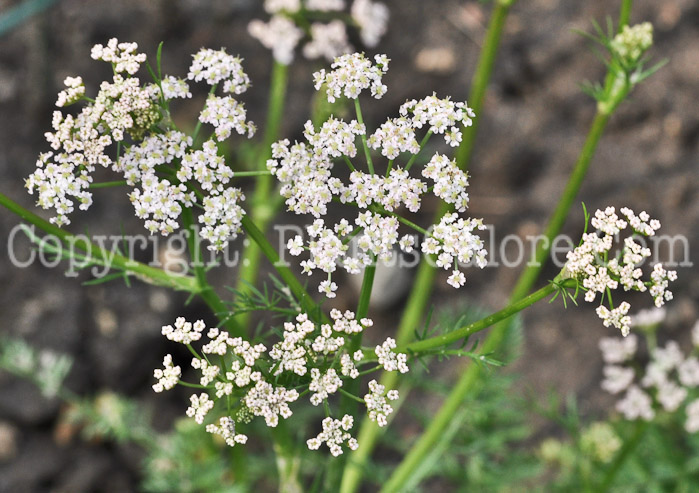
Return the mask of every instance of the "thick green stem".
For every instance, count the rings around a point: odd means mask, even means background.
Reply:
[[[360,320],[367,317],[376,269],[376,256],[372,257],[373,262],[365,268],[356,315],[356,319]],[[350,414],[354,415],[357,408],[356,402],[343,395],[341,402],[341,406],[344,414]],[[351,337],[349,349],[349,355],[361,348],[362,332]],[[350,393],[354,394],[358,393],[359,385],[359,380],[352,380],[347,382],[347,389]]]
[[[270,85],[269,103],[264,140],[258,163],[258,170],[251,172],[238,172],[233,174],[237,176],[258,176],[255,189],[250,203],[251,205],[250,214],[255,224],[264,235],[276,212],[277,202],[270,200],[273,184],[273,178],[266,168],[266,162],[271,156],[271,146],[278,138],[285,102],[288,74],[288,67],[275,61],[274,63]],[[246,246],[241,257],[240,270],[236,290],[240,292],[248,292],[248,285],[254,285],[258,277],[261,260],[261,250],[257,244],[250,242]],[[243,327],[247,327],[249,320],[249,313],[244,313],[237,317],[238,323]]]
[[[629,25],[630,20],[630,16],[632,8],[633,0],[622,0],[622,2],[619,19],[618,32],[621,33],[624,26]]]
[[[114,187],[123,186],[127,185],[127,181],[125,180],[120,180],[116,181],[111,181],[107,182],[95,183],[89,185],[89,189],[94,189]]]
[[[296,454],[290,432],[284,420],[280,420],[276,428],[271,428],[274,441],[274,448],[279,479],[279,486],[278,491],[281,493],[302,493],[303,489],[299,480],[299,476],[300,460],[298,454]]]
[[[126,272],[149,284],[166,287],[191,293],[198,294],[199,288],[196,278],[189,276],[168,273],[166,271],[143,264],[103,248],[90,241],[85,235],[74,235],[50,223],[24,208],[0,192],[0,204],[21,218],[36,226],[47,233],[56,237],[71,248],[75,248],[83,252],[89,257],[114,268]]]
[[[515,0],[500,0],[495,7],[491,17],[469,93],[468,103],[478,116],[482,108],[486,90],[491,77],[503,30],[510,8]],[[403,345],[409,342],[413,335],[415,328],[419,326],[429,300],[436,275],[436,268],[424,259],[419,266],[417,275],[397,331],[396,338],[398,344]],[[383,430],[366,417],[362,422],[358,436],[359,448],[350,455],[341,483],[341,493],[353,493],[358,489],[364,472],[364,468]],[[456,160],[461,169],[466,170],[471,157],[478,124],[476,118],[471,127],[464,129],[462,141],[457,151]],[[397,373],[384,372],[380,380],[387,388],[396,388],[399,378]],[[434,223],[450,209],[445,203],[437,212]]]
[[[237,178],[242,177],[252,177],[267,176],[271,176],[271,172],[267,170],[260,170],[256,171],[235,171],[233,176]]]

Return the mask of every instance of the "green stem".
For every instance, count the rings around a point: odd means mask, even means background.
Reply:
[[[290,431],[284,419],[280,419],[277,427],[271,429],[274,441],[274,448],[276,459],[277,469],[279,476],[279,493],[302,493],[303,489],[299,481],[300,458],[295,451]]]
[[[369,149],[367,143],[366,135],[362,133],[361,139],[369,171],[372,176],[375,172]],[[364,125],[362,113],[358,97],[354,101],[357,118],[357,120],[360,125]]]
[[[192,139],[193,145],[197,146],[197,139],[201,131],[203,123],[202,121],[198,119],[194,130],[192,135]],[[208,97],[215,94],[217,88],[217,84],[214,84],[210,89],[207,98],[206,105],[208,102]]]
[[[429,130],[423,138],[419,145],[421,152],[433,134],[432,130]],[[405,171],[409,171],[413,165],[416,159],[419,154],[419,151],[418,153],[411,156],[411,157],[405,166]],[[387,175],[388,177],[388,172]]]
[[[534,263],[530,263],[520,277],[509,300],[515,304],[523,302],[529,298],[521,299],[523,294],[533,286],[539,275],[544,261],[548,255],[552,241],[561,229],[584,178],[590,162],[610,115],[597,113],[575,168],[546,229],[545,237],[549,240],[538,244]],[[463,374],[445,401],[438,415],[440,419],[434,419],[401,464],[395,471],[388,484],[392,485],[401,484],[408,479],[412,467],[421,460],[435,444],[446,425],[456,412],[466,396],[478,382],[482,369],[477,365],[470,365]],[[480,349],[482,353],[490,353],[500,347],[507,334],[507,323],[498,323],[485,339]],[[421,343],[427,345],[426,341],[419,341],[415,346],[407,345],[411,350],[422,349]],[[551,288],[550,284],[542,289]]]
[[[272,245],[268,242],[264,235],[248,215],[244,215],[242,219],[242,225],[247,234],[257,245],[260,249],[262,253],[271,263],[279,275],[289,288],[294,297],[298,300],[303,311],[309,314],[310,319],[319,320],[324,323],[328,323],[328,318],[319,308],[286,264],[280,261],[279,255]]]
[[[21,218],[36,226],[42,230],[58,238],[63,242],[84,252],[90,257],[114,268],[122,270],[128,274],[132,274],[139,279],[149,284],[167,287],[195,294],[199,294],[199,288],[196,278],[190,276],[171,274],[163,270],[146,265],[105,249],[93,243],[84,235],[74,235],[50,223],[24,208],[0,192],[0,204]]]
[[[121,180],[117,181],[111,181],[107,182],[95,183],[89,185],[89,189],[96,189],[112,187],[123,186],[127,185],[127,184],[126,180]]]
[[[469,93],[469,104],[478,116],[482,107],[486,89],[490,80],[503,30],[510,8],[515,0],[500,0],[495,7],[490,20]],[[414,329],[419,326],[431,295],[436,273],[435,267],[423,258],[419,266],[418,271],[397,331],[396,338],[398,345],[405,345],[412,338]],[[341,493],[352,493],[357,490],[361,482],[366,463],[384,430],[365,417],[362,422],[358,436],[359,448],[352,453],[345,469],[340,489]],[[476,118],[471,127],[464,129],[462,141],[457,151],[456,160],[461,169],[466,170],[471,157],[478,124]],[[398,372],[383,372],[380,382],[388,388],[396,388],[399,378]],[[435,222],[449,210],[446,204],[440,208],[435,216]]]
[[[365,268],[356,315],[356,319],[359,320],[367,317],[376,269],[376,258],[372,253],[372,263]],[[356,351],[361,345],[361,332],[352,338],[351,351],[352,352]]]
[[[425,431],[415,443],[380,491],[385,492],[393,492],[400,491],[424,458],[433,448],[443,434],[462,404],[464,396],[476,382],[479,375],[475,372],[466,372],[449,394],[436,416],[431,420],[429,425]],[[553,284],[549,284],[527,297],[484,319],[444,335],[409,344],[405,349],[410,351],[417,352],[445,346],[507,318],[553,293],[556,288]],[[486,348],[481,348],[481,352],[486,352]],[[468,368],[477,367],[472,365]]]
[[[372,263],[365,267],[358,305],[355,319],[360,320],[367,317],[376,269],[376,257],[372,254]],[[355,415],[357,406],[355,402],[347,399],[343,396],[341,406],[343,414],[350,414]],[[351,337],[349,348],[349,355],[361,348],[362,336],[362,332]],[[359,387],[359,380],[353,380],[348,382],[347,387],[349,392],[353,394],[358,393]]]
[[[510,302],[518,302],[526,292],[530,290],[538,278],[544,263],[549,254],[552,242],[562,228],[586,175],[590,163],[613,110],[606,111],[598,105],[598,110],[578,159],[564,191],[549,221],[544,235],[546,240],[537,244],[533,263],[530,263],[521,275],[510,297]],[[443,427],[457,411],[460,404],[478,382],[482,369],[477,365],[470,365],[463,374],[447,398],[439,414],[445,421],[433,421],[395,472],[389,482],[391,484],[400,484],[407,480],[409,471],[407,464],[417,464],[436,442]],[[483,353],[493,352],[500,347],[507,334],[507,324],[499,322],[487,336],[481,347]]]
[[[622,31],[624,26],[629,25],[630,20],[630,16],[633,2],[633,0],[622,0],[621,11],[620,11],[618,31],[620,34]]]
[[[479,119],[486,92],[492,73],[504,27],[511,6],[514,1],[499,1],[494,10],[489,23],[479,60],[469,93],[468,103],[476,115],[471,126],[464,129],[462,142],[456,152],[456,162],[463,170],[467,168],[471,157],[479,123]]]
[[[394,351],[417,354],[448,346],[453,343],[485,329],[497,323],[505,320],[517,313],[548,296],[554,293],[558,287],[552,282],[518,301],[511,304],[499,311],[482,319],[444,334],[408,344],[404,346],[400,346]],[[486,353],[485,349],[481,346],[481,352]]]
[[[402,223],[420,233],[426,237],[433,237],[428,231],[409,220],[392,211],[388,211],[381,208],[377,208],[381,213],[395,217],[398,221]]]
[[[250,203],[251,207],[250,214],[253,221],[264,235],[276,212],[277,202],[271,202],[270,197],[273,185],[273,179],[271,175],[266,169],[266,162],[271,156],[271,146],[278,138],[285,102],[288,74],[288,67],[275,61],[273,67],[270,85],[269,103],[264,140],[257,171],[247,172],[249,176],[258,176],[254,192]],[[250,285],[254,285],[258,278],[261,260],[261,251],[258,245],[250,241],[245,248],[241,257],[240,271],[236,291],[241,292],[247,292]],[[250,314],[245,313],[238,316],[238,321],[243,328],[248,326]],[[247,176],[242,172],[236,172],[233,176]]]
[[[198,228],[194,222],[193,215],[191,208],[185,208],[182,215],[183,225],[188,231],[187,239],[191,263],[199,289],[199,295],[220,321],[222,326],[229,330],[234,336],[243,336],[244,332],[242,328],[235,319],[231,316],[227,307],[216,292],[207,279],[206,272],[202,259],[203,257],[201,245],[201,239],[198,233]]]
[[[603,478],[597,491],[603,492],[608,491],[618,473],[628,458],[640,443],[642,438],[648,427],[648,422],[640,420],[636,424],[634,433],[628,441],[625,441],[623,447],[616,456]]]
[[[234,171],[234,177],[250,177],[267,176],[271,176],[271,172],[267,170],[260,170],[256,171]]]

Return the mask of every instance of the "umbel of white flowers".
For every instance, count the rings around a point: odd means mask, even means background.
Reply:
[[[597,210],[590,222],[598,231],[583,235],[580,245],[567,254],[567,261],[564,268],[564,277],[574,278],[578,280],[585,291],[585,301],[594,302],[601,295],[597,313],[606,327],[613,326],[620,329],[623,336],[627,336],[630,329],[631,318],[628,314],[631,305],[625,301],[615,307],[611,305],[611,292],[621,287],[626,291],[632,290],[642,292],[649,291],[657,308],[672,299],[672,292],[667,289],[670,281],[677,280],[677,271],[665,270],[661,263],[654,264],[649,281],[644,281],[642,266],[645,260],[651,256],[651,250],[638,242],[639,237],[652,237],[660,227],[660,221],[653,219],[644,211],[637,215],[629,208],[619,209],[626,219],[621,218],[617,215],[614,207],[608,207],[604,210]],[[624,238],[622,250],[615,256],[611,255],[614,239],[623,231],[629,232],[629,228],[631,235]]]
[[[253,345],[241,337],[232,337],[225,331],[214,328],[207,329],[202,321],[191,323],[180,317],[173,326],[169,325],[162,328],[162,334],[171,341],[187,345],[196,355],[190,365],[201,374],[199,382],[202,391],[191,395],[186,415],[202,425],[218,402],[225,404],[227,414],[217,420],[219,424],[206,424],[206,431],[221,435],[229,446],[246,443],[247,436],[239,432],[236,423],[247,423],[254,417],[262,417],[269,428],[278,426],[280,417],[286,420],[293,415],[291,404],[308,392],[312,406],[320,406],[338,392],[345,381],[358,379],[360,375],[359,366],[363,364],[364,354],[360,351],[350,354],[347,348],[350,337],[373,325],[370,319],[357,320],[351,311],[343,312],[335,309],[330,312],[331,323],[317,325],[304,313],[299,314],[294,321],[284,323],[282,339],[268,348],[262,344]],[[341,455],[343,443],[351,449],[357,448],[357,441],[349,433],[354,419],[346,414],[340,420],[328,417],[321,423],[324,431],[307,441],[309,449],[316,450],[325,442],[333,455]],[[399,399],[397,390],[387,390],[375,380],[370,380],[364,400],[369,418],[385,427],[394,408],[387,401]],[[380,368],[386,371],[408,372],[407,354],[394,352],[397,343],[389,337],[383,344],[375,346],[375,354]],[[163,361],[164,369],[155,369],[153,391],[160,392],[173,388],[179,381],[182,374],[181,368],[173,363],[172,356],[168,354]],[[191,344],[202,339],[205,333],[208,341],[201,349],[202,354],[198,355]],[[218,364],[213,364],[210,359],[214,356],[229,356]],[[280,376],[287,382],[284,386],[277,383]],[[299,392],[305,386],[308,391]]]

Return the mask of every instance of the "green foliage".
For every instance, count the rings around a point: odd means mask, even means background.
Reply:
[[[245,491],[242,486],[234,486],[227,455],[222,454],[222,446],[215,443],[212,434],[201,433],[201,427],[191,420],[183,419],[176,423],[174,431],[167,435],[159,437],[156,444],[146,459],[142,487],[145,492],[172,493],[194,493],[198,492],[217,493],[239,493]]]

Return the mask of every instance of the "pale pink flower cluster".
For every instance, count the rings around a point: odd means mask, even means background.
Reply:
[[[590,223],[598,232],[584,234],[579,246],[567,254],[567,261],[564,269],[567,276],[578,280],[585,291],[585,300],[592,303],[601,294],[601,303],[596,311],[606,327],[613,326],[620,329],[624,337],[630,332],[631,318],[628,314],[631,305],[624,301],[617,307],[603,305],[607,294],[621,286],[626,291],[632,290],[642,292],[649,291],[657,307],[672,299],[672,292],[667,289],[670,281],[676,280],[677,272],[665,270],[661,264],[655,264],[649,281],[644,281],[641,266],[651,254],[651,250],[638,241],[644,236],[653,236],[660,227],[660,221],[653,219],[644,211],[637,215],[627,207],[619,210],[626,219],[617,215],[614,207],[608,207],[604,210],[597,210]],[[615,256],[611,255],[614,239],[630,226],[635,235],[624,238],[621,254]]]
[[[653,420],[659,410],[669,413],[677,412],[686,402],[685,410],[686,418],[685,427],[690,434],[699,431],[699,399],[687,402],[689,397],[699,385],[699,360],[695,351],[686,357],[677,342],[671,340],[663,347],[653,348],[650,352],[651,358],[642,371],[638,372],[638,364],[634,360],[638,345],[637,335],[631,335],[623,339],[613,338],[604,338],[599,342],[605,364],[603,380],[600,387],[612,394],[624,394],[615,407],[628,420],[641,419],[648,421]],[[697,323],[693,332],[699,332],[699,323]]]

